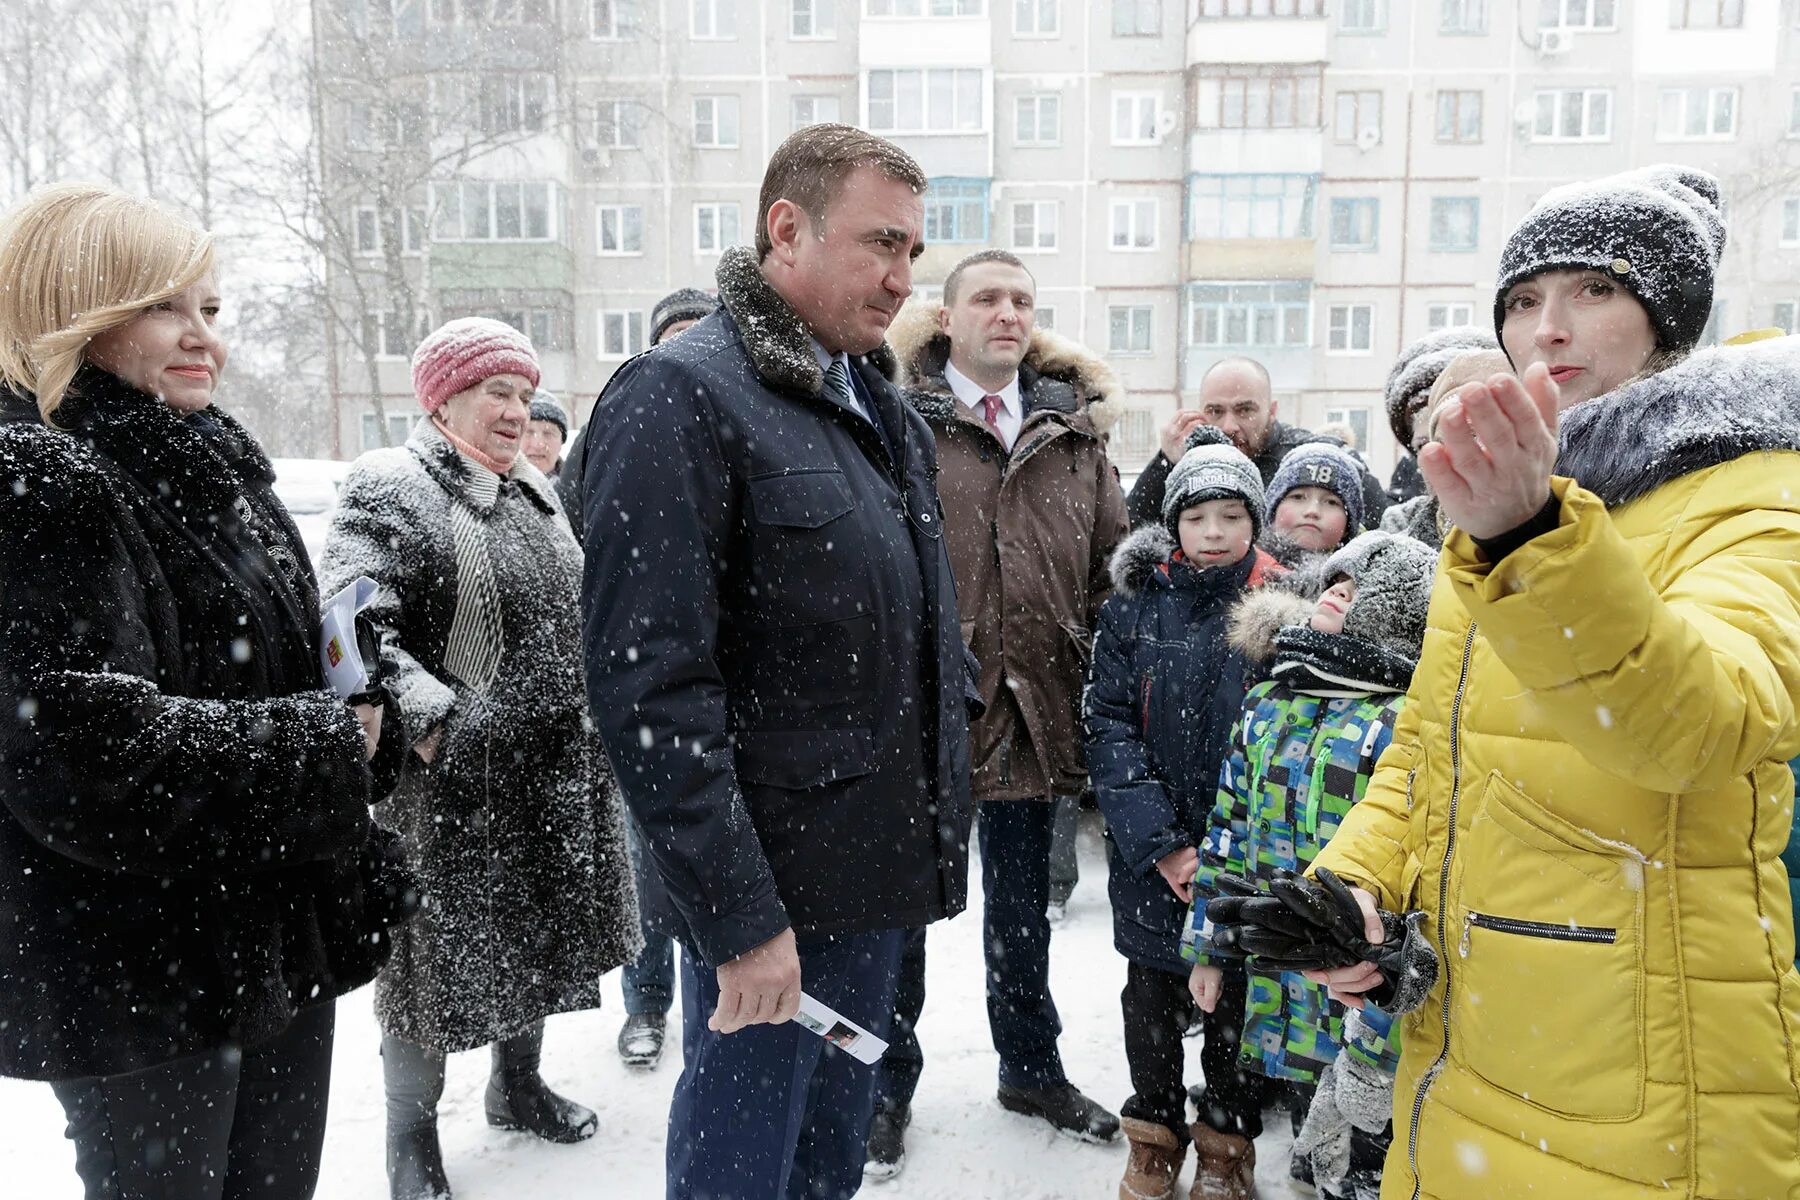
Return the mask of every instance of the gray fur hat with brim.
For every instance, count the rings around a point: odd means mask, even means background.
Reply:
[[[569,433],[569,420],[567,414],[554,394],[540,388],[534,394],[529,405],[528,420],[552,422],[559,427],[565,440]]]
[[[1493,308],[1496,335],[1504,328],[1506,294],[1518,283],[1545,272],[1561,269],[1589,269],[1601,272],[1630,291],[1646,308],[1662,350],[1690,351],[1701,338],[1712,309],[1717,269],[1727,238],[1717,178],[1706,172],[1678,165],[1662,164],[1550,190],[1540,199],[1509,236],[1502,253]]]
[[[1346,575],[1356,584],[1356,592],[1345,615],[1343,632],[1380,646],[1416,662],[1420,655],[1439,553],[1415,539],[1400,534],[1372,531],[1361,534],[1327,558],[1323,571],[1327,581]]]
[[[1493,333],[1471,326],[1438,329],[1405,346],[1389,373],[1384,390],[1386,413],[1397,443],[1404,450],[1411,450],[1413,417],[1427,403],[1431,389],[1444,370],[1457,356],[1470,350],[1497,348]]]
[[[1199,426],[1189,436],[1190,447],[1170,471],[1166,479],[1163,506],[1164,525],[1179,539],[1177,528],[1183,511],[1210,499],[1241,499],[1248,508],[1255,536],[1260,534],[1264,520],[1264,489],[1260,473],[1255,464],[1232,444],[1225,434],[1210,426]]]

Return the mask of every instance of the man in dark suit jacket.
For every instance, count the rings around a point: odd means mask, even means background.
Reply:
[[[718,268],[722,311],[620,369],[597,406],[586,471],[586,649],[590,704],[652,864],[646,922],[683,942],[684,1071],[671,1106],[667,1196],[851,1196],[859,1186],[875,1074],[791,1021],[801,990],[885,1037],[904,932],[964,908],[970,819],[965,661],[936,488],[933,434],[890,383],[895,366],[882,337],[911,288],[911,263],[920,250],[925,178],[914,160],[888,142],[843,125],[821,125],[794,134],[771,158],[762,189],[755,250],[728,250]]]

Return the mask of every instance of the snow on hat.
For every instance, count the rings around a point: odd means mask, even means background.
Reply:
[[[1555,269],[1595,269],[1622,284],[1645,306],[1662,348],[1685,352],[1698,343],[1711,312],[1717,267],[1727,239],[1717,179],[1694,168],[1663,164],[1553,189],[1544,195],[1509,236],[1502,255],[1494,303],[1496,333],[1504,324],[1506,294],[1516,283]]]
[[[1416,340],[1405,347],[1389,372],[1384,391],[1387,416],[1397,442],[1403,448],[1411,448],[1413,417],[1426,403],[1430,392],[1438,377],[1454,358],[1468,350],[1493,349],[1497,346],[1493,335],[1476,327],[1464,326],[1440,329]]]
[[[1263,521],[1263,486],[1260,474],[1254,463],[1231,443],[1228,436],[1211,426],[1198,426],[1188,437],[1189,448],[1170,471],[1166,480],[1163,507],[1164,523],[1175,536],[1182,511],[1208,500],[1234,498],[1244,501],[1251,517],[1254,537],[1260,533]]]
[[[1416,662],[1420,656],[1438,555],[1430,546],[1404,534],[1372,531],[1363,533],[1328,557],[1322,572],[1327,581],[1346,574],[1356,583],[1356,591],[1344,618],[1343,632],[1383,647]]]
[[[1333,492],[1343,504],[1346,514],[1346,533],[1353,533],[1363,526],[1362,472],[1358,464],[1346,449],[1334,443],[1315,441],[1298,445],[1284,456],[1266,491],[1266,519],[1272,522],[1277,507],[1287,494],[1301,487],[1323,487]]]
[[[569,424],[567,414],[554,394],[540,388],[534,394],[529,406],[529,421],[547,421],[555,424],[560,428],[565,441],[569,433]]]
[[[662,341],[665,333],[670,326],[681,321],[702,319],[711,314],[718,306],[717,298],[708,293],[694,288],[681,288],[662,298],[653,308],[650,344],[654,346]]]
[[[527,335],[504,323],[490,318],[472,317],[448,321],[426,337],[412,355],[412,377],[416,398],[427,413],[435,414],[450,397],[499,374],[520,374],[536,387],[541,377],[536,353]]]

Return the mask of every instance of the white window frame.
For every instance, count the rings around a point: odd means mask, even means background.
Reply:
[[[1364,196],[1340,196],[1331,198],[1327,208],[1327,233],[1328,247],[1332,252],[1349,253],[1371,253],[1379,250],[1380,232],[1380,197]],[[1339,205],[1354,206],[1354,211],[1369,213],[1367,240],[1339,241],[1336,217]]]
[[[1743,0],[1671,0],[1669,8],[1669,27],[1675,31],[1698,30],[1730,30],[1743,28],[1746,6]],[[1694,23],[1696,12],[1704,14],[1707,9],[1711,10],[1711,22]],[[1727,15],[1735,14],[1735,21],[1727,22]],[[1678,5],[1681,10],[1679,14],[1675,11]]]
[[[1433,302],[1427,306],[1427,328],[1429,333],[1446,328],[1458,328],[1473,325],[1474,305],[1469,302]]]
[[[1109,203],[1108,246],[1111,251],[1127,253],[1153,252],[1160,248],[1160,200],[1153,197],[1112,198]]]
[[[862,73],[866,126],[870,131],[888,135],[976,134],[988,132],[985,71],[980,68],[873,68]],[[934,111],[934,84],[944,84],[948,76],[949,124],[933,124],[934,118],[944,115]],[[890,96],[884,102],[889,108],[890,124],[877,121],[875,96],[877,76],[886,81]],[[902,119],[911,115],[904,111],[909,89],[917,103],[917,124],[905,124]]]
[[[1386,32],[1388,20],[1386,0],[1337,0],[1338,19],[1338,33],[1350,36],[1370,36],[1379,35]],[[1351,23],[1353,12],[1363,18],[1356,23]]]
[[[841,100],[837,95],[810,93],[790,96],[790,132],[821,123],[836,123],[841,121]],[[800,106],[804,103],[810,107],[810,117],[803,121],[800,115]],[[828,115],[821,115],[818,110],[821,104],[829,105],[830,111]]]
[[[1332,141],[1342,145],[1363,145],[1363,131],[1372,129],[1374,134],[1371,145],[1379,145],[1384,135],[1384,93],[1378,89],[1344,89],[1334,94],[1332,112]],[[1344,130],[1347,100],[1350,129],[1346,137]],[[1371,123],[1367,110],[1372,104],[1373,118]]]
[[[1157,92],[1114,92],[1112,97],[1110,130],[1112,146],[1153,146],[1161,143],[1162,135],[1160,131],[1163,96]],[[1121,136],[1122,118],[1127,128],[1140,131],[1127,136]],[[1150,133],[1145,137],[1142,132],[1147,114]]]
[[[866,17],[890,19],[931,19],[978,18],[985,14],[985,0],[864,0],[863,12]]]
[[[644,211],[642,205],[606,203],[595,205],[595,239],[596,253],[603,257],[641,257],[644,253]],[[636,219],[637,245],[635,249],[627,247],[629,222]],[[609,250],[607,246],[607,220],[609,216],[613,219],[614,240],[619,244]]]
[[[1347,302],[1327,304],[1325,349],[1328,356],[1366,356],[1372,354],[1374,345],[1375,307],[1372,303]],[[1364,343],[1358,346],[1356,335],[1356,319],[1359,311],[1365,315]]]
[[[1490,15],[1490,0],[1440,0],[1438,32],[1443,36],[1482,36],[1487,33]]]
[[[551,243],[561,241],[560,212],[563,201],[561,188],[555,181],[533,180],[487,180],[459,179],[430,182],[430,208],[435,215],[430,237],[435,242],[508,243],[522,242]],[[487,188],[488,232],[486,236],[468,236],[462,202],[470,188],[478,190]],[[501,190],[518,187],[521,236],[504,238],[498,234]],[[544,188],[546,235],[532,236],[524,233],[529,211],[526,188]],[[451,211],[442,201],[445,189],[457,188],[456,216],[460,227],[459,236],[444,236],[440,231],[440,223],[448,219]]]
[[[352,237],[355,255],[359,257],[379,257],[382,252],[382,237],[380,211],[375,205],[358,205],[353,209]]]
[[[591,41],[617,42],[630,40],[630,22],[625,18],[644,0],[588,0],[588,34]],[[602,12],[606,14],[605,29],[602,33]]]
[[[738,16],[736,0],[689,0],[689,28],[690,40],[708,42],[724,42],[737,40]]]
[[[1656,140],[1660,142],[1723,142],[1736,140],[1741,103],[1739,89],[1734,86],[1702,86],[1693,87],[1663,88],[1658,93]],[[1686,132],[1696,100],[1705,105],[1705,132],[1697,135]],[[1729,127],[1724,133],[1715,129],[1723,107],[1729,117]],[[1671,102],[1675,105],[1673,130],[1664,120],[1671,115]]]
[[[623,361],[643,351],[646,347],[647,320],[642,309],[601,309],[596,316],[596,352],[600,361]],[[608,320],[617,321],[619,351],[608,349]]]
[[[1539,0],[1539,29],[1575,29],[1599,32],[1612,32],[1618,29],[1617,18],[1618,0]],[[1572,20],[1571,15],[1579,12],[1580,20]],[[1603,10],[1606,15],[1603,23],[1601,17]],[[1554,20],[1545,19],[1554,15]]]
[[[1154,327],[1154,306],[1146,304],[1106,305],[1108,355],[1131,357],[1149,357],[1155,354]],[[1123,314],[1126,323],[1125,344],[1121,346],[1114,336],[1114,323],[1116,314]],[[1143,347],[1138,348],[1141,332]]]
[[[1108,16],[1110,34],[1115,37],[1157,37],[1161,35],[1164,16],[1162,0],[1111,0]],[[1132,29],[1127,32],[1120,32],[1120,7],[1124,3],[1132,7]]]
[[[731,94],[709,94],[693,96],[691,107],[693,145],[700,149],[738,149],[741,144],[741,102],[738,96]],[[702,121],[712,130],[710,140],[702,140]],[[728,119],[730,140],[721,140]],[[704,108],[707,116],[701,116]]]
[[[556,101],[555,78],[548,72],[488,72],[473,77],[473,98],[476,107],[475,123],[484,135],[494,138],[511,134],[542,133],[553,127]],[[500,122],[486,120],[494,108],[490,101],[499,98],[505,111]],[[535,98],[531,93],[535,84],[542,87],[542,98],[537,104],[537,119],[535,124],[530,120]]]
[[[391,327],[394,310],[386,309],[364,314],[364,334],[368,333],[367,322],[375,321],[378,347],[374,357],[379,361],[404,361],[409,359],[414,349],[432,327],[427,314],[421,312],[414,314],[420,325],[419,333],[411,343],[398,350],[389,350],[389,339],[393,331]]]
[[[1778,244],[1785,248],[1800,247],[1800,196],[1782,197],[1781,224],[1778,233]]]
[[[1052,39],[1060,36],[1060,0],[1012,0],[1013,16],[1013,37],[1024,40]],[[1047,12],[1049,17],[1048,28],[1044,27],[1043,15]],[[1029,13],[1032,19],[1024,20]],[[1035,27],[1027,29],[1027,23]]]
[[[741,207],[736,201],[706,201],[693,204],[693,246],[695,255],[717,255],[736,243],[742,234]],[[702,213],[711,213],[714,245],[708,246],[702,239]],[[726,236],[729,225],[730,237]]]
[[[1055,199],[1012,200],[1010,208],[1011,249],[1018,254],[1053,253],[1059,249],[1060,202]],[[1021,229],[1030,229],[1030,241],[1020,241]],[[1021,221],[1021,213],[1030,213],[1027,221]]]
[[[835,0],[790,0],[789,15],[789,39],[796,41],[825,41],[836,40],[835,21]],[[807,32],[800,32],[804,21]]]
[[[1025,146],[1055,146],[1061,144],[1061,94],[1053,92],[1033,92],[1015,97],[1014,110],[1014,145]],[[1029,138],[1022,136],[1023,117],[1028,108],[1031,113],[1036,136]],[[1052,114],[1055,125],[1055,136],[1050,138],[1043,137],[1044,119],[1047,110]]]
[[[1255,281],[1197,281],[1189,286],[1185,296],[1187,328],[1190,346],[1214,349],[1257,350],[1312,346],[1313,303],[1310,288],[1287,281]],[[1204,298],[1201,292],[1226,292],[1222,298]],[[1233,326],[1241,330],[1241,337],[1233,338]],[[1291,294],[1277,296],[1277,290]]]
[[[375,411],[366,411],[359,414],[359,440],[364,451],[404,445],[408,439],[416,420],[412,413],[387,413],[388,439],[385,443],[370,439],[369,435],[371,422],[378,433],[380,428]]]
[[[642,124],[636,101],[627,98],[607,97],[596,101],[594,136],[597,145],[608,150],[629,149],[642,149]],[[610,141],[605,135],[610,130],[614,136]],[[630,140],[618,140],[621,135],[629,136]]]
[[[1444,88],[1435,93],[1433,141],[1439,145],[1476,145],[1485,141],[1485,90],[1477,88]],[[1468,97],[1473,97],[1475,133],[1474,137],[1462,137],[1463,121],[1470,107]],[[1441,136],[1447,101],[1452,121],[1451,137]]]
[[[1553,89],[1537,89],[1533,95],[1533,103],[1540,111],[1544,100],[1550,99],[1552,132],[1546,134],[1540,130],[1541,111],[1534,114],[1531,132],[1531,142],[1538,144],[1602,144],[1612,141],[1614,94],[1611,88],[1557,88]],[[1561,132],[1562,110],[1565,98],[1573,95],[1582,96],[1581,117],[1581,130],[1574,135]],[[1593,111],[1593,101],[1604,98],[1605,130],[1596,134],[1589,128]]]

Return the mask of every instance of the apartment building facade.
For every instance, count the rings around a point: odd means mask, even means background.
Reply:
[[[1726,179],[1734,228],[1714,324],[1721,331],[1800,321],[1800,1],[1776,0],[1123,0],[314,0],[320,155],[347,234],[327,281],[344,314],[333,348],[332,384],[344,456],[401,436],[413,417],[405,358],[413,344],[386,295],[405,291],[414,327],[477,312],[519,324],[544,352],[545,381],[583,417],[614,368],[644,347],[651,305],[674,286],[709,286],[720,250],[751,240],[763,163],[794,128],[842,119],[892,138],[916,156],[931,180],[917,288],[931,296],[956,258],[988,244],[1018,251],[1039,280],[1040,321],[1105,353],[1131,393],[1113,453],[1130,470],[1155,451],[1155,432],[1220,356],[1249,353],[1269,364],[1284,415],[1301,423],[1348,422],[1384,469],[1396,454],[1379,403],[1385,373],[1402,344],[1440,324],[1489,323],[1493,270],[1505,232],[1546,188],[1656,160],[1689,161]]]

